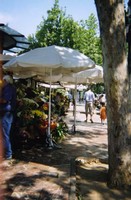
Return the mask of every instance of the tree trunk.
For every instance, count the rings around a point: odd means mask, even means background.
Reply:
[[[104,77],[105,87],[107,99],[107,108],[108,130],[108,151],[109,157],[108,186],[118,188],[124,187],[126,188],[131,186],[131,122],[130,113],[128,113],[128,97],[129,89],[127,65],[126,44],[125,22],[124,5],[123,0],[95,0],[99,21],[102,44],[103,59]]]

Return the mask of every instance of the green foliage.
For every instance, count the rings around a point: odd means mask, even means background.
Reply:
[[[39,47],[39,43],[34,34],[31,35],[30,36],[29,34],[28,39],[30,43],[30,49],[33,49]]]
[[[98,83],[94,85],[93,84],[93,89],[94,93],[99,94],[105,93],[105,88],[104,83]]]
[[[68,132],[68,127],[65,122],[61,119],[57,124],[57,125],[56,129],[52,131],[52,135],[53,139],[57,142],[63,139],[64,139],[64,138]]]
[[[66,16],[66,12],[63,10],[59,8],[59,0],[55,0],[55,2],[51,10],[48,10],[47,13],[48,15],[46,19],[43,16],[43,20],[40,23],[37,28],[36,34],[31,36],[30,34],[29,38],[28,38],[31,43],[30,48],[31,49],[38,47],[42,47],[46,46],[55,45],[68,47],[79,50],[79,51],[83,53],[95,61],[97,65],[102,65],[102,56],[101,43],[100,38],[98,32],[98,25],[96,17],[92,13],[87,20],[80,20],[80,22],[76,22],[70,15]]]
[[[47,20],[46,18],[45,20],[43,16],[43,20],[40,24],[37,29],[36,36],[37,41],[39,42],[39,46],[47,46],[55,44],[56,45],[61,45],[61,42],[62,22],[65,15],[65,13],[61,10],[60,10],[58,5],[58,1],[56,0],[53,8],[52,9],[47,11],[48,15]]]
[[[92,13],[87,20],[81,20],[80,23],[81,31],[80,33],[82,41],[81,42],[80,51],[94,60],[97,64],[102,65],[102,58],[101,41],[99,36],[98,38],[98,34],[97,32],[98,26],[97,21],[94,15]]]

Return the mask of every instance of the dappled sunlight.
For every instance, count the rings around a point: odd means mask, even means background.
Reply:
[[[68,167],[62,167],[61,170],[59,168],[55,167],[51,167],[44,165],[39,165],[35,163],[21,162],[18,163],[14,162],[10,167],[5,170],[6,181],[6,185],[5,192],[6,196],[11,194],[12,197],[18,197],[23,198],[26,196],[32,195],[34,200],[35,197],[39,197],[41,191],[45,191],[52,196],[52,195],[63,196],[63,193],[67,194],[69,191],[69,183],[70,171],[66,168]],[[66,183],[67,187],[63,187]],[[8,191],[6,194],[6,187]]]
[[[14,158],[15,158],[9,166],[5,167],[5,171],[4,175],[5,179],[4,186],[6,188],[5,197],[11,196],[17,200],[20,196],[21,200],[27,198],[32,199],[38,199],[42,200],[47,197],[53,199],[68,199],[68,196],[71,191],[71,187],[72,177],[75,172],[75,160],[80,157],[89,158],[95,157],[99,159],[105,159],[107,164],[107,159],[108,155],[107,150],[107,125],[102,126],[99,122],[97,117],[96,123],[91,124],[90,122],[86,123],[84,121],[84,115],[76,113],[81,120],[81,122],[77,122],[77,130],[75,134],[73,132],[69,132],[64,139],[64,140],[57,144],[62,147],[59,149],[54,149],[50,150],[42,145],[38,145],[36,144],[30,148],[18,149],[14,153]],[[70,129],[73,123],[69,118],[73,116],[71,111],[66,115],[65,120]],[[82,178],[83,183],[81,183],[86,185],[86,175]],[[82,168],[86,173],[86,169]],[[74,185],[77,183],[74,181]],[[79,175],[79,173],[76,174]]]
[[[34,146],[30,149],[17,150],[14,155],[15,159],[6,167],[3,175],[5,179],[3,186],[5,189],[5,196],[16,200],[21,198],[22,199],[37,199],[42,200],[47,198],[50,199],[62,199],[68,200],[72,190],[73,185],[73,193],[83,200],[92,199],[103,200],[108,199],[117,200],[121,199],[128,200],[130,196],[122,191],[112,190],[107,187],[108,156],[107,129],[107,125],[101,125],[99,121],[98,115],[93,117],[97,120],[93,124],[82,122],[77,122],[77,129],[76,133],[71,132],[67,134],[63,141],[60,142],[61,149],[55,149],[49,150],[42,146]],[[69,122],[71,116],[72,118],[72,113],[67,113],[65,120],[71,129],[72,123],[73,122]],[[85,116],[77,113],[83,122]],[[126,194],[127,199],[123,198]]]
[[[108,168],[107,164],[103,164],[98,162],[97,163],[93,163],[92,166],[90,163],[86,163],[83,165],[77,165],[77,170],[76,168],[77,174],[78,174],[76,178],[77,180],[77,196],[80,197],[85,200],[90,199],[104,200],[106,199],[117,200],[115,199],[121,200],[119,199],[129,200],[130,198],[130,191],[126,191],[126,192],[122,190],[112,189],[107,187],[107,172]]]

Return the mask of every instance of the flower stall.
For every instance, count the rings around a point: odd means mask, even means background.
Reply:
[[[29,86],[28,88],[24,82],[24,85],[22,81],[19,80],[15,82],[15,83],[17,90],[17,102],[16,109],[15,118],[12,131],[12,137],[13,143],[14,148],[27,147],[31,148],[30,147],[35,144],[40,145],[46,145],[46,139],[48,123],[49,95],[47,88],[44,92],[44,88],[39,87],[35,89]],[[52,138],[54,142],[60,142],[66,135],[68,131],[68,127],[66,123],[64,122],[63,117],[66,113],[68,109],[68,99],[66,95],[65,94],[65,90],[61,89],[56,89],[52,91],[51,111],[52,109],[51,118],[51,123],[50,125]]]

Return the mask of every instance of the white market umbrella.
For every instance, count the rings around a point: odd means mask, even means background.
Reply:
[[[15,57],[13,55],[5,54],[0,54],[0,61],[6,61],[6,62],[12,59],[13,58]]]
[[[79,91],[83,91],[84,89],[88,89],[87,88],[85,85],[81,84],[79,85],[77,85],[77,90]]]
[[[51,88],[54,89],[64,88],[64,87],[58,84],[53,84],[52,83]],[[46,88],[50,88],[50,84],[46,83],[38,83],[39,86]]]
[[[12,71],[15,76],[16,73],[20,73],[19,74],[32,72],[36,75],[45,76],[50,76],[50,86],[52,82],[52,75],[57,75],[61,74],[64,75],[68,75],[71,73],[75,73],[88,69],[93,68],[95,67],[95,63],[88,57],[76,50],[74,50],[70,48],[62,47],[53,45],[53,46],[44,47],[38,48],[31,50],[30,51],[20,55],[6,63],[3,67],[5,69],[9,71]],[[50,138],[50,122],[51,110],[51,106],[49,103],[49,127],[48,134]],[[50,95],[51,93],[51,86],[50,88]]]
[[[103,67],[98,65],[95,65],[95,67],[91,69],[87,69],[77,73],[73,73],[68,75],[62,76],[63,77],[59,80],[62,82],[66,82],[69,83],[76,84],[77,81],[77,84],[88,83],[94,83],[103,82]]]
[[[38,48],[31,50],[30,51],[20,55],[13,59],[9,62],[4,65],[4,67],[7,70],[13,71],[13,73],[27,71],[32,71],[38,75],[50,75],[50,71],[52,71],[52,74],[67,74],[79,72],[86,69],[93,68],[95,67],[95,63],[88,57],[76,50],[74,50],[70,48],[62,47],[53,45],[53,46],[44,47]]]
[[[67,75],[62,77],[60,81],[63,82],[74,84],[75,84],[74,101],[75,99],[74,112],[74,132],[76,132],[76,104],[77,88],[77,84],[84,83],[96,83],[103,82],[103,67],[98,65],[97,64],[94,68],[85,70],[74,74]]]
[[[62,74],[54,75],[52,73],[52,77],[50,76],[36,76],[35,75],[34,80],[41,82],[51,83],[49,82],[51,81],[53,83],[55,83],[59,81],[62,77]]]
[[[95,68],[87,70],[77,73],[77,77],[80,79],[81,77],[81,79],[86,78],[87,80],[87,82],[92,83],[98,83],[103,82],[103,67],[98,65],[96,65]]]

